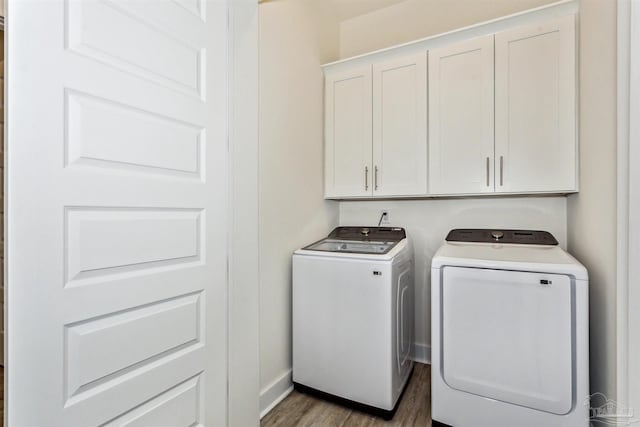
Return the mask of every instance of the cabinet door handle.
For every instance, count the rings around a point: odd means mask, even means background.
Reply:
[[[374,168],[374,190],[378,191],[378,169],[377,164]]]
[[[490,185],[490,158],[488,157],[486,157],[486,186],[489,187]]]
[[[368,191],[368,166],[365,166],[364,170],[365,178],[365,191]]]
[[[500,186],[503,186],[503,162],[503,156],[500,156]]]

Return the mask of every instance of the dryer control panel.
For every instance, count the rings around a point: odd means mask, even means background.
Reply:
[[[558,242],[550,232],[534,230],[494,229],[453,229],[447,234],[446,241],[451,242],[466,242],[489,243],[519,244],[538,245],[558,245]]]

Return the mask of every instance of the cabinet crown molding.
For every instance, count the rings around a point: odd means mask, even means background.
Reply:
[[[326,73],[339,72],[344,69],[360,65],[365,65],[399,55],[407,55],[448,45],[456,42],[489,35],[521,26],[542,22],[568,15],[576,15],[579,10],[579,0],[564,0],[552,3],[472,25],[401,44],[350,57],[327,63],[321,66]]]

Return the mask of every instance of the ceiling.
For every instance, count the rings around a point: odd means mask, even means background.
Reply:
[[[366,14],[373,11],[402,2],[407,0],[310,0],[313,1],[328,2],[329,7],[331,7],[335,10],[335,14],[339,21],[341,21],[352,18],[357,16]],[[258,0],[258,3],[264,3],[276,1],[277,0]]]
[[[395,4],[399,3],[406,0],[330,0],[334,5],[337,17],[340,21],[364,14]]]

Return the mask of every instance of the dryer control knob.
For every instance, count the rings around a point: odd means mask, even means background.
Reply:
[[[504,237],[504,233],[501,231],[493,231],[492,230],[491,235],[495,240],[499,240],[503,238]]]
[[[361,232],[362,235],[367,236],[368,236],[370,232],[369,228],[362,228],[360,232]]]

